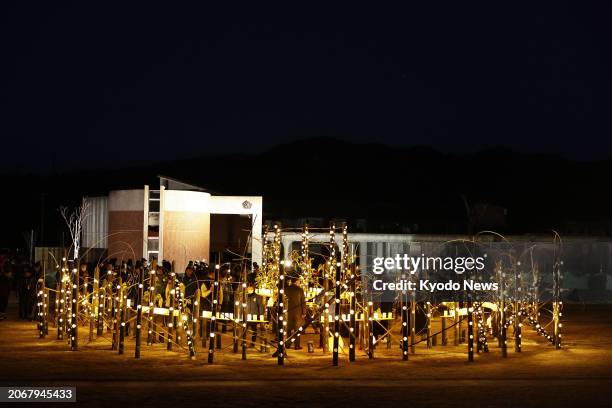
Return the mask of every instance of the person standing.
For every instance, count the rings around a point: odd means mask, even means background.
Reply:
[[[264,317],[265,311],[265,307],[264,298],[256,293],[255,286],[255,282],[249,279],[248,284],[246,289],[247,293],[246,295],[247,303],[246,311],[247,319],[250,314],[252,320],[256,320],[256,322],[247,322],[247,328],[252,333],[249,347],[253,347],[256,340],[260,316]]]
[[[20,278],[18,286],[19,296],[19,317],[22,319],[32,319],[33,310],[35,302],[36,292],[36,279],[33,275],[33,271],[28,267],[26,267],[23,272],[23,276]]]
[[[7,319],[6,312],[8,304],[8,300],[10,295],[11,281],[11,271],[7,262],[7,267],[3,267],[0,271],[0,321]]]
[[[193,299],[195,295],[198,288],[198,282],[194,272],[194,266],[187,266],[184,274],[182,280],[184,287],[184,296],[189,302],[193,303]]]
[[[285,288],[285,294],[287,301],[287,331],[288,337],[295,336],[292,340],[295,349],[297,350],[301,349],[300,342],[301,333],[296,333],[299,331],[299,327],[304,323],[307,311],[305,296],[304,292],[300,286],[298,277],[292,276],[290,279],[291,284]]]

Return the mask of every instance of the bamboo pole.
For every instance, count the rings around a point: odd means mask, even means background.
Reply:
[[[246,266],[244,266],[242,271],[241,296],[241,313],[242,333],[241,337],[242,343],[242,352],[241,359],[246,361],[247,357],[247,333],[248,329],[247,314],[247,279],[248,281]],[[238,318],[238,308],[235,308],[235,317]],[[235,302],[237,304],[239,303]]]
[[[113,285],[113,298],[112,321],[112,350],[117,350],[119,345],[119,329],[120,321],[119,314],[120,316],[121,295],[122,279],[123,278],[119,277],[116,285]]]
[[[556,349],[561,349],[561,326],[562,328],[561,319],[562,313],[561,311],[562,303],[560,294],[562,281],[561,266],[563,263],[560,259],[555,246],[555,258],[553,274],[553,337],[554,335],[553,342]]]
[[[409,318],[408,313],[409,313],[408,308],[408,293],[406,293],[405,297],[402,295],[400,295],[401,301],[401,305],[402,315],[401,313],[402,321],[402,326],[401,330],[402,334],[402,360],[407,361],[408,359],[408,322]]]
[[[374,330],[373,304],[374,302],[370,301],[368,303],[366,316],[367,320],[368,346],[368,358],[373,360],[374,356],[375,339]]]
[[[504,278],[501,263],[499,266],[499,273],[500,301],[499,314],[500,320],[499,324],[500,332],[500,343],[501,347],[502,357],[507,357],[507,337],[506,314],[506,306],[504,294],[505,288],[504,282]]]
[[[182,327],[185,334],[190,359],[195,359],[195,348],[191,329],[190,328],[193,322],[193,318],[191,309],[186,305],[185,294],[181,292],[179,280],[177,278],[175,281],[175,288],[176,300],[178,308],[179,316],[175,318],[175,322],[180,319],[182,323]],[[180,339],[178,335],[178,329],[176,338],[177,344]]]
[[[74,351],[78,350],[78,329],[79,297],[80,293],[79,288],[79,280],[80,266],[78,261],[73,271],[71,310],[70,337],[70,342],[71,350]]]
[[[147,345],[152,345],[155,340],[156,327],[155,320],[154,310],[155,306],[156,294],[155,290],[156,288],[156,281],[157,277],[156,272],[156,262],[154,261],[152,266],[149,272],[149,307],[147,317],[148,332],[147,335]]]
[[[118,354],[124,354],[125,348],[126,323],[127,307],[127,303],[126,284],[122,283],[119,292],[120,296],[119,311],[120,320],[119,331]]]
[[[432,314],[431,304],[428,300],[428,302],[426,302],[426,320],[427,328],[426,326],[427,332],[426,330],[427,339],[426,343],[428,349],[432,348],[432,332],[431,328]]]
[[[448,344],[447,331],[447,323],[446,318],[447,317],[442,314],[440,317],[441,321],[441,337],[442,345],[445,346]]]
[[[415,294],[413,290],[411,294],[410,309],[410,335],[411,353],[415,355],[416,349],[416,331],[415,327],[416,315],[416,309],[417,303],[416,305]]]
[[[212,302],[210,323],[209,334],[209,346],[208,363],[211,364],[215,361],[214,360],[215,336],[217,335],[216,330],[216,314],[218,302],[219,280],[219,273],[220,265],[216,263],[215,268],[214,277],[214,281],[212,287],[212,296],[213,302]]]
[[[517,300],[514,305],[515,315],[516,317],[513,323],[514,323],[515,350],[515,352],[519,353],[521,352],[522,342],[522,313],[520,304]]]
[[[46,287],[46,283],[45,281],[44,294],[44,300],[43,298],[44,304],[43,308],[44,318],[44,327],[45,335],[49,335],[49,329],[48,325],[49,319],[49,303],[50,299],[49,292],[49,288]]]
[[[472,295],[468,294],[467,310],[468,326],[468,361],[473,363],[474,359],[474,342],[473,319],[473,314]]]
[[[277,349],[277,365],[284,365],[285,351],[285,334],[284,305],[284,290],[285,286],[284,263],[280,258],[281,254],[281,230],[280,225],[276,224],[275,227],[275,234],[274,238],[275,246],[275,264],[278,269],[277,296],[277,342],[278,340]]]
[[[353,262],[351,266],[351,273],[350,290],[351,294],[350,299],[349,322],[349,361],[354,362],[355,360],[356,336],[355,334],[356,326],[356,276],[355,263]]]
[[[44,322],[44,315],[43,311],[44,307],[44,288],[41,284],[42,280],[37,280],[37,291],[36,289],[37,296],[37,317],[38,325],[37,323],[39,334],[39,338],[43,339],[45,335]]]
[[[105,287],[101,287],[98,291],[98,300],[97,305],[98,303],[97,316],[97,331],[96,336],[103,336],[104,324],[104,312],[106,308],[106,302],[108,301],[108,297],[106,295],[106,291]]]
[[[57,329],[58,330],[57,335],[58,340],[63,340],[64,336],[66,320],[65,312],[67,308],[66,299],[67,301],[66,286],[67,288],[66,279],[67,279],[66,272],[67,267],[66,258],[64,257],[62,261],[62,264],[60,276],[60,281],[57,286],[58,286],[58,291],[56,294],[57,299],[56,300],[56,307]]]
[[[461,330],[461,322],[459,314],[459,303],[455,301],[453,305],[454,309],[453,323],[454,325],[454,343],[453,341],[454,346],[458,346],[460,342]]]
[[[201,320],[200,303],[200,287],[196,291],[195,296],[193,302],[194,312],[192,317],[193,325],[192,329],[194,341],[195,342],[196,335],[202,336],[201,330],[201,326],[200,322]]]
[[[175,327],[174,326],[174,300],[175,296],[174,289],[168,290],[168,307],[169,311],[167,327],[168,327],[167,334],[167,350],[171,351],[173,347],[172,341],[173,341]],[[168,288],[168,284],[174,286],[174,282],[175,276],[174,270],[172,270],[169,277],[170,281],[166,283],[166,288]]]
[[[332,355],[332,361],[334,366],[338,366],[339,348],[340,322],[339,318],[340,312],[340,289],[341,271],[337,264],[335,245],[335,224],[332,220],[329,227],[330,231],[330,248],[329,271],[330,277],[334,277],[334,331]]]
[[[89,342],[93,341],[94,337],[94,331],[96,328],[96,321],[97,311],[99,308],[99,268],[97,265],[94,270],[94,277],[92,294],[91,296],[90,309]]]
[[[142,316],[142,304],[144,293],[144,268],[140,266],[140,270],[138,278],[137,307],[136,327],[135,338],[135,358],[139,359],[141,356],[141,338]]]

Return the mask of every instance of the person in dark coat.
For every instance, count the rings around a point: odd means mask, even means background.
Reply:
[[[36,279],[33,274],[33,271],[29,267],[24,269],[23,274],[18,283],[19,303],[19,316],[23,319],[32,319],[36,295]]]
[[[9,267],[5,267],[0,270],[0,321],[6,319],[6,312],[8,304],[8,300],[10,295],[11,281],[11,271]]]
[[[187,266],[184,274],[182,280],[184,287],[185,294],[185,298],[192,301],[195,296],[196,292],[198,288],[198,281],[194,273],[193,266]]]
[[[307,311],[305,296],[304,292],[300,286],[298,277],[292,276],[290,279],[291,284],[285,288],[285,295],[287,302],[287,333],[289,338],[294,333],[298,331],[300,326],[304,323]],[[296,350],[301,349],[300,342],[300,336],[298,332],[291,341],[292,341]]]
[[[246,296],[247,300],[246,314],[251,316],[251,320],[259,320],[261,316],[265,316],[265,309],[264,298],[255,292],[255,280],[249,280],[246,288],[247,292]],[[247,322],[247,327],[252,333],[251,337],[251,341],[249,347],[253,347],[256,340],[259,322]]]

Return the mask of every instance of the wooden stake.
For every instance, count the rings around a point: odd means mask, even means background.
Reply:
[[[144,293],[144,272],[143,267],[140,267],[140,270],[138,278],[138,289],[136,302],[137,302],[136,308],[137,308],[136,324],[135,341],[135,358],[139,359],[141,355],[141,338],[142,316],[142,304]]]

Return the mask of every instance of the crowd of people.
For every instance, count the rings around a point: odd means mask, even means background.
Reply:
[[[37,281],[42,278],[42,270],[40,262],[32,264],[23,256],[19,254],[2,254],[0,257],[0,321],[7,319],[7,309],[11,292],[17,293],[19,302],[19,319],[33,320],[35,316],[36,296]]]
[[[226,263],[221,265],[218,271],[218,289],[214,293],[215,268],[202,261],[190,261],[182,274],[177,274],[176,278],[182,284],[185,304],[189,307],[193,305],[199,289],[201,310],[233,314],[237,294],[241,292],[243,280],[245,279],[246,314],[258,320],[263,316],[264,321],[272,320],[273,331],[276,326],[276,301],[257,291],[256,282],[259,266],[256,262],[251,265]],[[14,292],[18,294],[19,302],[19,318],[32,320],[36,317],[37,286],[43,284],[52,289],[56,289],[56,284],[61,281],[61,269],[56,267],[56,273],[44,278],[40,261],[33,265],[22,257],[1,255],[0,260],[0,321],[5,319],[10,294]],[[141,273],[145,279],[144,292],[149,290],[149,281],[143,272],[152,267],[147,260],[142,259],[135,262],[131,260],[119,261],[112,259],[100,264],[81,262],[79,269],[79,289],[82,296],[87,296],[93,292],[94,280],[94,268],[98,265],[100,272],[100,285],[115,288],[119,281],[126,284],[128,298],[136,302]],[[290,337],[304,324],[307,313],[305,296],[297,276],[289,276],[287,280],[284,303],[287,314],[287,332]],[[171,278],[172,264],[166,260],[157,265],[155,275],[155,291],[149,291],[155,293],[155,305],[161,307],[169,307],[170,294],[175,284]],[[255,342],[260,326],[259,322],[249,322],[247,326],[250,334],[249,338],[251,347]],[[292,345],[297,349],[301,348],[298,335]],[[228,324],[222,321],[221,331],[225,332]],[[212,297],[216,293],[216,308]]]

